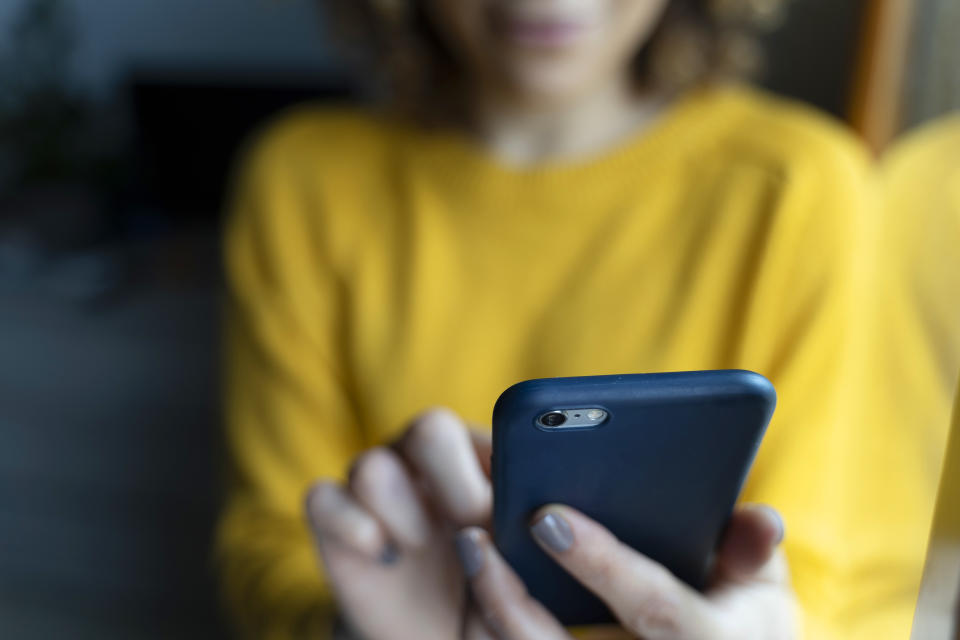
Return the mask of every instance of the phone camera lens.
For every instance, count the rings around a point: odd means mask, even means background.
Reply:
[[[559,412],[551,412],[541,416],[540,420],[541,424],[547,427],[556,427],[565,423],[567,419],[563,413]]]

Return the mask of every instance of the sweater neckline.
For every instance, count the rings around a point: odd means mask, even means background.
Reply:
[[[422,144],[425,134],[429,153],[438,164],[441,171],[447,169],[504,183],[516,183],[530,185],[537,183],[563,183],[572,179],[585,179],[594,174],[611,174],[627,166],[636,169],[644,158],[662,160],[687,148],[694,142],[702,139],[702,132],[710,128],[710,121],[717,117],[716,98],[725,91],[713,85],[690,90],[665,105],[661,112],[653,121],[607,149],[585,157],[564,161],[551,161],[527,167],[513,167],[501,161],[464,132],[452,129],[425,133],[419,131],[417,136]]]

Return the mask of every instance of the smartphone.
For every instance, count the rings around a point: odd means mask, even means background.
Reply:
[[[497,400],[493,416],[494,539],[497,546],[533,595],[568,626],[610,623],[615,620],[606,606],[577,582],[539,548],[529,532],[531,515],[544,504],[559,503],[574,507],[610,529],[619,539],[656,561],[695,589],[703,589],[709,580],[714,554],[777,402],[773,385],[758,373],[740,370],[706,371],[541,379],[522,382],[507,389]]]

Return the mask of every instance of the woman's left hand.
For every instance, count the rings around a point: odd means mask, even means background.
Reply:
[[[783,536],[783,523],[775,511],[763,506],[738,507],[718,551],[716,573],[712,587],[702,595],[674,577],[668,570],[617,540],[608,530],[573,508],[551,505],[540,510],[532,521],[531,532],[542,548],[557,562],[607,604],[628,636],[652,640],[729,640],[751,638],[770,640],[785,640],[795,638],[794,597],[790,589],[786,560],[778,546]],[[479,528],[467,528],[458,535],[457,548],[473,593],[473,607],[465,636],[469,640],[568,640],[573,637],[543,606],[528,595],[521,581],[494,548],[487,533]]]

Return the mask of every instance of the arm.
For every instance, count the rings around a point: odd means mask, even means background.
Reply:
[[[229,291],[225,364],[225,419],[231,481],[229,500],[219,523],[217,552],[227,603],[241,626],[259,637],[280,638],[313,636],[330,626],[332,608],[328,588],[317,569],[313,546],[302,515],[303,495],[317,476],[344,477],[347,465],[364,443],[337,348],[343,330],[339,317],[341,301],[332,268],[325,261],[318,213],[305,208],[310,199],[297,189],[297,172],[289,157],[288,144],[275,138],[265,140],[254,150],[240,176],[225,241],[225,258]]]
[[[893,391],[886,382],[894,372],[881,355],[898,339],[880,319],[876,244],[879,212],[873,201],[873,186],[865,169],[850,159],[835,158],[812,169],[807,184],[785,199],[780,219],[792,229],[775,237],[767,253],[783,263],[759,280],[749,311],[741,365],[766,373],[776,384],[781,402],[744,498],[769,503],[781,510],[792,533],[785,545],[803,612],[804,638],[906,638],[909,632],[934,488],[924,470],[924,436],[908,418],[915,399]],[[906,361],[898,365],[907,369],[919,363]],[[748,334],[774,337],[759,341]]]

